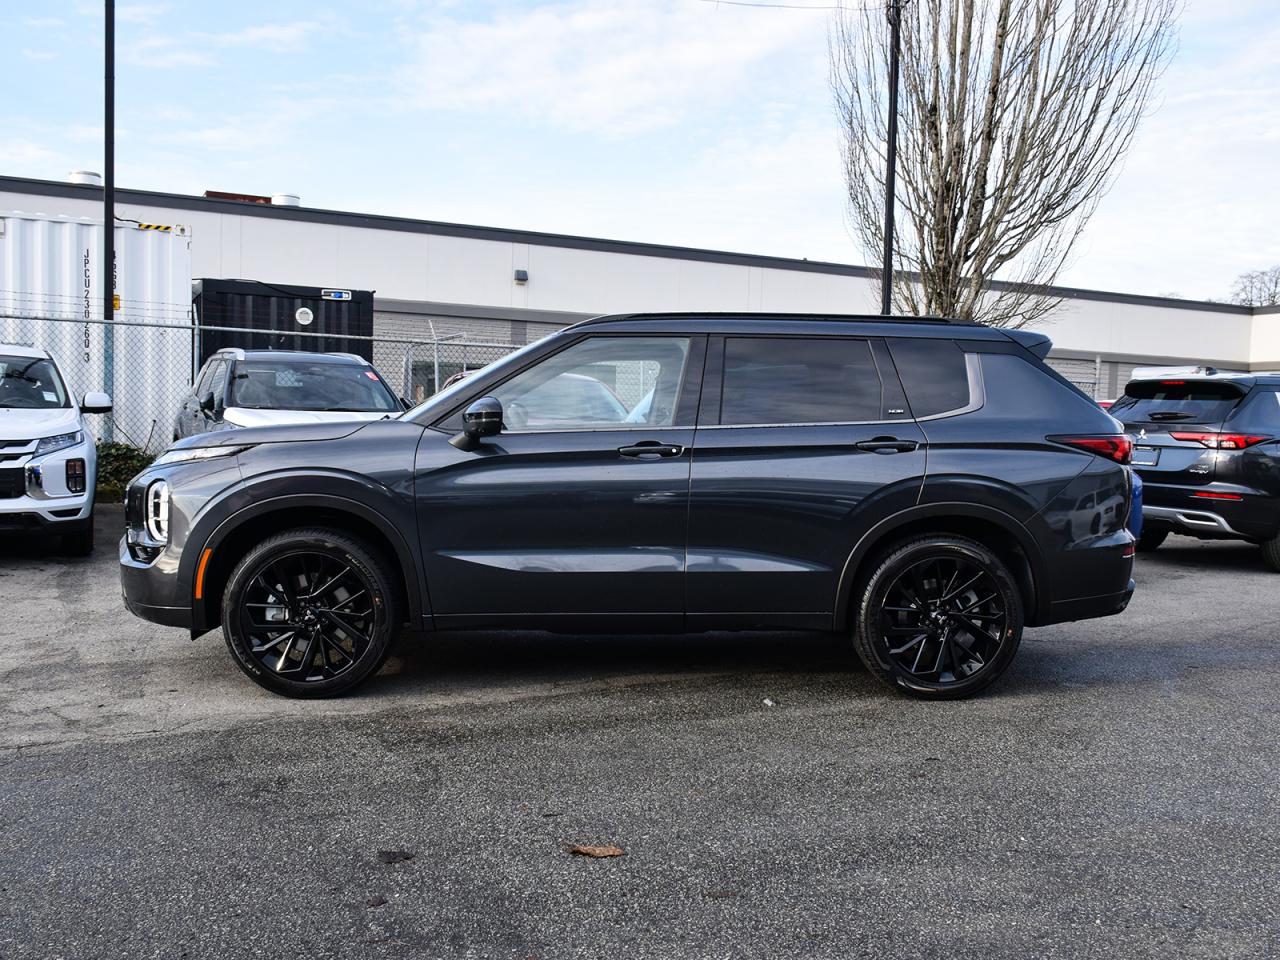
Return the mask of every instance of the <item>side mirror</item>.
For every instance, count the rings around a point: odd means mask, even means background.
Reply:
[[[412,405],[408,399],[402,396],[399,399],[399,400],[404,410],[408,410],[411,409]]]
[[[448,441],[459,450],[470,451],[477,449],[482,438],[493,436],[501,432],[503,425],[503,409],[500,401],[492,397],[481,397],[468,406],[463,415],[463,430]]]
[[[81,411],[85,413],[98,414],[103,414],[111,412],[113,406],[111,397],[105,393],[95,391],[85,393],[81,406]]]
[[[200,409],[207,413],[213,413],[215,409],[215,398],[212,391],[208,391],[199,400]]]

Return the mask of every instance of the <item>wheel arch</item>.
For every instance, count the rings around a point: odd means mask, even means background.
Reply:
[[[872,566],[888,545],[922,534],[958,535],[980,542],[995,552],[1009,567],[1022,594],[1026,626],[1033,626],[1042,621],[1048,612],[1047,574],[1036,543],[1030,532],[1013,517],[997,509],[977,504],[956,502],[921,505],[904,510],[881,521],[865,533],[853,548],[842,570],[838,584],[833,625],[836,630],[848,630],[855,590],[870,575]]]
[[[240,509],[222,521],[200,546],[200,555],[210,549],[208,565],[201,580],[198,572],[192,582],[193,633],[202,633],[220,623],[220,607],[224,589],[234,567],[252,546],[277,533],[296,527],[327,527],[355,536],[384,555],[391,565],[398,599],[411,627],[420,629],[427,613],[422,572],[411,548],[402,535],[386,518],[365,504],[344,497],[322,494],[301,494],[267,499]],[[201,588],[200,599],[194,596],[198,584]]]

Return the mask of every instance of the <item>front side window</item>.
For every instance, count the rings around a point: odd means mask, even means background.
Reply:
[[[237,361],[231,382],[228,406],[244,408],[319,411],[373,412],[398,412],[400,407],[395,397],[371,367],[350,363],[262,360]]]
[[[864,340],[817,337],[813,338],[728,338],[725,342],[724,365],[720,424],[728,425],[810,424],[882,420],[881,381],[868,343]]]
[[[47,359],[13,356],[0,354],[0,408],[57,408],[69,406],[68,397],[61,379],[53,363]]]
[[[688,337],[595,337],[579,342],[513,377],[490,393],[503,405],[504,428],[511,431],[579,430],[672,425],[689,351]]]

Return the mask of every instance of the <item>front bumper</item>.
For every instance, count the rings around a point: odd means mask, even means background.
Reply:
[[[127,537],[122,537],[119,544],[119,560],[123,602],[130,612],[143,619],[167,626],[190,628],[192,623],[192,612],[190,604],[178,604],[174,595],[176,577],[166,567],[155,563],[147,564],[134,559],[128,550]]]

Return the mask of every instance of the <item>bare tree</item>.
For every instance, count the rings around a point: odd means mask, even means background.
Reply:
[[[1266,306],[1280,304],[1280,264],[1268,269],[1244,272],[1237,277],[1232,289],[1230,302],[1251,306]]]
[[[1113,178],[1138,125],[1151,104],[1154,85],[1173,51],[1175,22],[1183,0],[908,0],[902,19],[902,66],[894,292],[896,307],[909,313],[946,316],[1017,328],[1044,316],[1058,301],[1048,291]],[[882,249],[888,32],[884,10],[874,3],[834,14],[829,36],[830,80],[841,128],[850,222],[867,250]]]

